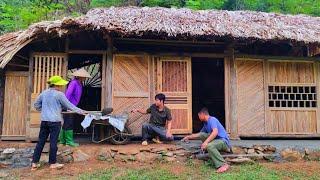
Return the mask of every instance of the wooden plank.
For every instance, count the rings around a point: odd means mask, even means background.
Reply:
[[[316,87],[317,96],[316,94],[317,98],[316,98],[317,100],[316,120],[317,128],[317,133],[320,134],[320,106],[319,102],[320,98],[320,64],[318,61],[315,65],[315,72],[314,70],[315,74],[316,83],[317,89]]]
[[[232,47],[228,47],[227,52],[230,63],[230,125],[232,125],[230,128],[230,132],[231,138],[238,138],[238,130],[237,111],[237,82],[236,63],[234,54],[234,50]]]
[[[148,97],[149,99],[150,93],[148,92],[131,92],[121,91],[123,92],[119,91],[117,91],[113,93],[113,96],[116,97]]]
[[[227,132],[230,133],[230,63],[229,59],[225,57],[224,60],[224,89],[225,107],[225,123]]]
[[[102,77],[101,81],[102,79],[101,89],[102,87],[101,98],[101,107],[106,107],[107,102],[106,99],[106,74],[107,58],[107,54],[106,50],[103,54],[102,59],[102,67],[101,69]]]
[[[246,58],[253,59],[264,59],[273,60],[282,61],[282,60],[286,61],[290,61],[290,62],[294,61],[298,61],[302,62],[307,61],[319,61],[320,59],[319,57],[300,57],[292,56],[294,57],[288,56],[268,56],[256,55],[240,54],[235,54],[236,59],[241,58],[248,59]]]
[[[26,140],[29,141],[30,139],[30,131],[29,133],[30,127],[29,128],[30,123],[31,117],[30,117],[32,106],[31,102],[33,90],[34,92],[37,85],[35,82],[37,82],[39,85],[39,80],[35,80],[38,79],[39,75],[36,68],[34,70],[35,63],[39,62],[34,60],[38,60],[34,58],[35,57],[30,56],[29,59],[29,64],[28,81],[27,97],[27,104],[26,109],[27,107],[26,122]],[[38,74],[36,76],[36,72]],[[37,68],[37,65],[36,63],[36,65]]]
[[[270,130],[271,128],[269,120],[269,113],[268,96],[268,81],[269,64],[267,60],[263,60],[263,69],[264,83],[263,81],[264,87],[264,92],[265,108],[264,110],[265,112],[264,122],[265,126],[265,133],[268,134],[269,134],[271,130]]]
[[[5,73],[4,69],[1,69],[0,67],[0,136],[2,133],[3,120],[4,106],[4,101],[5,85]]]
[[[106,72],[106,91],[105,95],[106,99],[106,106],[108,107],[112,107],[112,97],[113,75],[113,44],[112,40],[110,36],[107,36],[107,41],[108,47],[107,51]]]

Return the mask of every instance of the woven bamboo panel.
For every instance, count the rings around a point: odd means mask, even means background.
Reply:
[[[26,134],[26,129],[27,99],[28,77],[28,73],[16,72],[11,72],[6,74],[6,80],[4,106],[4,114],[3,123],[2,138],[4,139],[7,137],[24,137]]]
[[[310,62],[271,62],[273,61],[269,62],[269,73],[268,75],[269,83],[313,83],[315,82],[314,73],[314,63]]]
[[[129,113],[129,118],[128,125],[130,129],[131,129],[133,134],[138,135],[142,134],[141,133],[142,124],[145,122],[147,122],[149,119],[149,115],[142,115],[139,113],[130,113],[132,109],[145,109],[150,106],[149,101],[149,99],[147,98],[131,98],[115,97],[114,100],[113,109],[114,107],[114,113],[118,114],[125,113],[125,112]]]
[[[281,111],[277,110],[275,111],[271,111],[270,114],[270,119],[271,133],[278,134],[301,134],[316,133],[316,111],[295,111],[287,110]]]
[[[187,92],[187,62],[185,61],[163,61],[162,64],[162,76],[163,74],[162,81],[162,88],[163,92]]]
[[[114,66],[114,91],[127,92],[149,92],[148,70],[148,63],[147,59],[143,56],[117,56],[115,57]]]
[[[126,55],[116,55],[114,59],[114,64],[113,68],[114,72],[113,81],[113,104],[114,112],[118,114],[120,113],[127,112],[129,113],[129,118],[128,125],[134,135],[141,135],[141,129],[144,122],[148,121],[149,116],[138,114],[140,113],[130,114],[131,110],[136,109],[145,109],[150,106],[149,75],[149,66],[148,57],[141,55],[142,56]]]
[[[236,60],[237,90],[237,94],[238,102],[237,106],[238,126],[238,130],[239,134],[265,134],[265,110],[264,87],[264,80],[263,61],[254,61]]]

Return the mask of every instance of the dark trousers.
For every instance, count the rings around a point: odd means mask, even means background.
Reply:
[[[165,127],[158,126],[148,123],[144,123],[142,127],[142,139],[143,141],[146,140],[153,138],[157,136],[162,140],[166,140],[171,141],[173,140],[173,136],[172,138],[167,138],[166,135],[166,131]]]
[[[73,130],[74,128],[74,120],[76,117],[76,115],[74,114],[64,114],[63,116],[64,122],[62,128],[64,130]]]
[[[36,147],[34,151],[33,158],[33,163],[38,163],[40,159],[41,155],[43,149],[47,139],[50,134],[50,142],[49,159],[49,163],[52,164],[56,163],[56,159],[58,147],[57,148],[58,137],[60,132],[61,126],[61,122],[54,122],[42,121],[41,123],[39,135],[39,139],[37,143]]]

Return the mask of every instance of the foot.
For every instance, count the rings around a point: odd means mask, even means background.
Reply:
[[[160,141],[159,137],[155,138],[153,138],[152,141],[157,144],[161,144],[164,143]]]
[[[143,147],[144,146],[147,146],[148,144],[148,142],[146,140],[142,142]]]
[[[31,167],[31,171],[38,170],[36,169],[40,168],[40,164],[38,163],[32,163]]]
[[[64,164],[54,163],[56,164],[52,164],[50,165],[50,169],[60,169],[64,167]]]
[[[218,167],[217,173],[223,173],[227,171],[230,167],[228,164],[226,164],[222,165],[219,169]]]

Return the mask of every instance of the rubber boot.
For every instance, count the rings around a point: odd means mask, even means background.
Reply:
[[[65,134],[66,144],[68,146],[75,147],[79,146],[79,144],[74,142],[73,137],[73,130],[65,130]]]
[[[66,145],[65,132],[65,130],[61,129],[59,135],[59,144]]]

